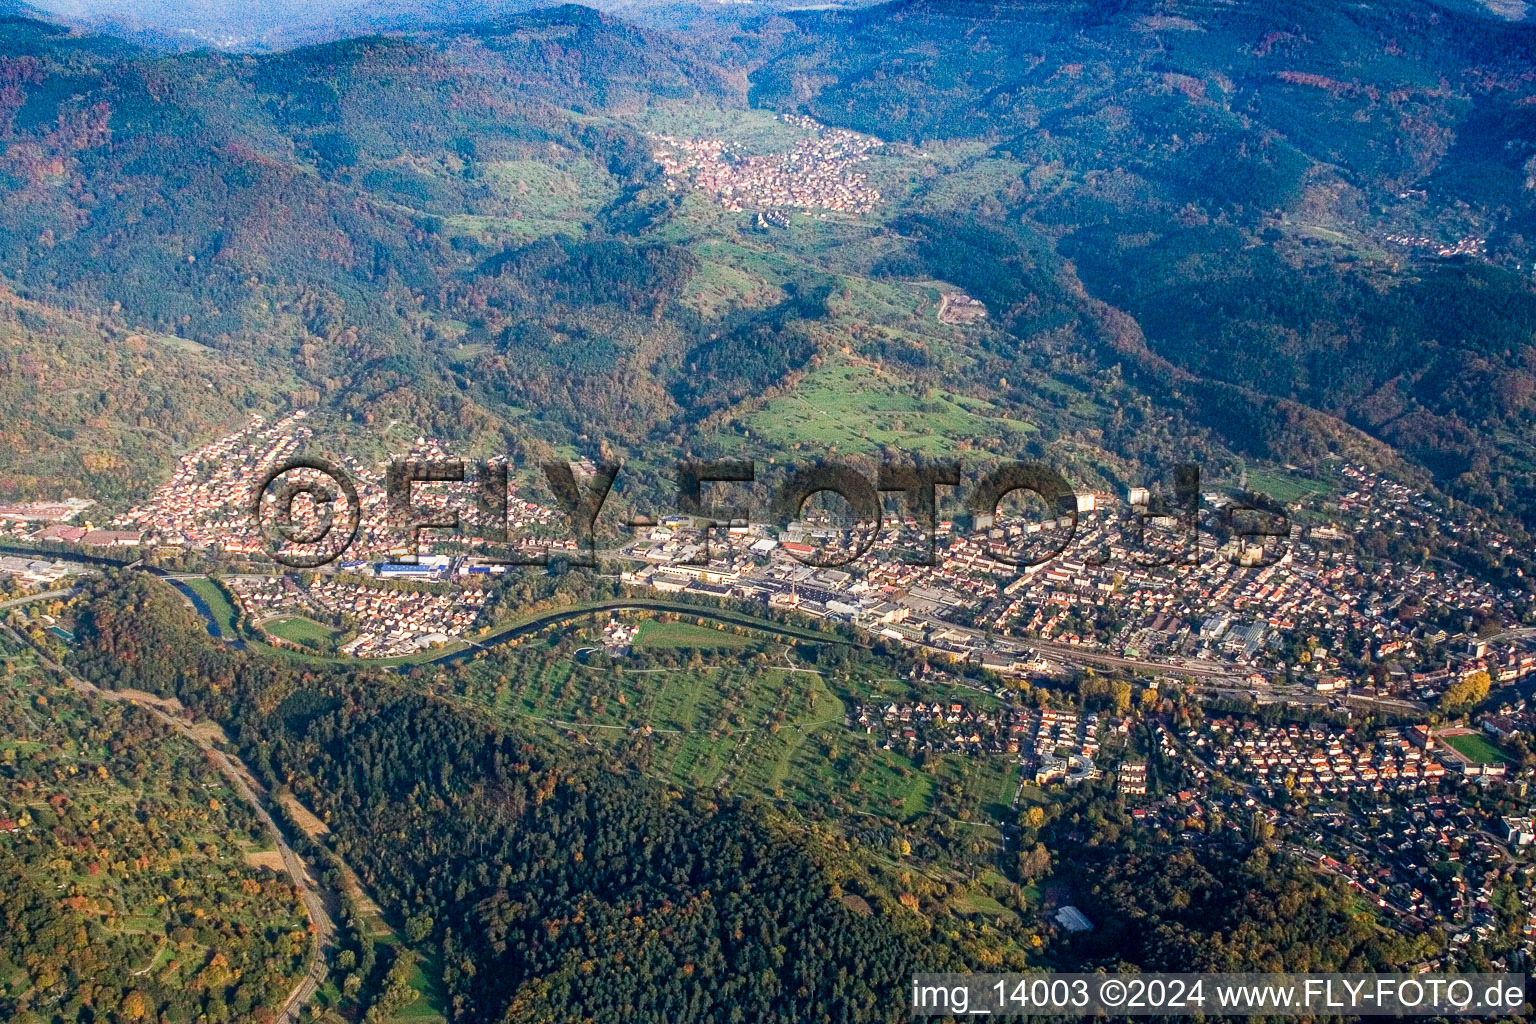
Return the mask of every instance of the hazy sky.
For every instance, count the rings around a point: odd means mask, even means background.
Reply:
[[[193,34],[217,45],[241,45],[295,34],[340,22],[361,29],[376,21],[407,14],[415,20],[453,22],[472,20],[554,3],[558,0],[444,0],[26,0],[34,6],[74,22],[90,22],[108,18],[130,26]],[[607,6],[599,0],[577,0],[591,6]]]
[[[180,40],[182,45],[210,45],[237,50],[263,50],[319,41],[339,35],[383,31],[416,25],[455,24],[499,19],[537,8],[570,1],[607,11],[622,10],[630,14],[651,7],[663,7],[668,0],[23,0],[33,6],[76,25],[119,24],[129,38],[144,41],[138,32],[150,29],[157,41]]]
[[[97,17],[106,15],[129,14],[151,21],[179,21],[244,22],[268,24],[296,20],[309,20],[358,5],[355,0],[188,0],[30,0],[35,6],[70,17]]]

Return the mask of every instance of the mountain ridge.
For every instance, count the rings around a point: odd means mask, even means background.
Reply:
[[[500,434],[539,451],[647,445],[657,453],[720,453],[760,410],[844,351],[878,355],[903,389],[948,377],[1008,418],[1048,421],[1054,438],[1099,431],[1104,463],[1170,458],[1171,437],[1140,438],[1125,425],[1125,406],[1155,394],[1197,449],[1282,461],[1318,459],[1342,444],[1378,459],[1384,442],[1453,495],[1514,516],[1536,506],[1536,471],[1521,454],[1536,351],[1519,340],[1535,309],[1521,266],[1536,235],[1536,192],[1525,188],[1521,166],[1536,157],[1533,83],[1508,69],[1536,44],[1534,29],[1412,1],[1401,24],[1304,1],[1182,12],[1156,0],[1110,5],[935,5],[907,0],[869,10],[770,14],[736,23],[732,55],[759,54],[747,65],[719,61],[705,46],[576,5],[524,13],[504,22],[340,40],[263,56],[163,53],[40,26],[0,43],[17,88],[0,113],[0,268],[26,296],[121,317],[126,330],[182,336],[232,358],[284,365],[326,406],[355,422],[413,419],[444,437]],[[876,170],[890,198],[881,210],[777,236],[710,202],[654,161],[655,137],[749,122],[783,146],[798,131],[771,110],[885,138]],[[985,329],[932,341],[871,346],[868,321],[838,295],[875,289],[912,296],[935,280],[960,287],[994,311]],[[691,296],[726,281],[756,282],[706,316]],[[1505,326],[1461,325],[1458,312],[1493,301],[1513,319]],[[1043,396],[1066,380],[1086,391],[1063,412]],[[1122,349],[1116,317],[1130,317],[1146,348]],[[1424,248],[1467,242],[1478,254],[1446,262]],[[691,376],[702,370],[722,374],[715,398]],[[879,329],[911,331],[912,313]],[[1170,302],[1202,319],[1160,314]],[[525,267],[564,283],[542,288]],[[1505,145],[1478,144],[1494,125]]]

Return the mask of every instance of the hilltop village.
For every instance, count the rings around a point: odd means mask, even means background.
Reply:
[[[810,216],[826,212],[868,214],[881,200],[880,192],[869,185],[867,174],[854,170],[883,144],[874,138],[845,130],[830,128],[802,115],[784,114],[779,117],[785,124],[811,133],[790,151],[771,155],[746,155],[724,138],[681,138],[665,135],[654,136],[655,158],[667,174],[674,189],[703,190],[728,212],[799,210]],[[775,217],[766,223],[785,227],[788,222]]]

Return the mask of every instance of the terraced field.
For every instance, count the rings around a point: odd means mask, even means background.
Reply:
[[[531,641],[464,666],[457,679],[462,698],[504,720],[547,731],[561,741],[605,747],[632,758],[638,767],[689,789],[756,796],[787,808],[906,822],[928,813],[973,824],[995,835],[995,822],[1007,818],[1019,783],[1017,766],[997,757],[942,754],[919,761],[846,724],[848,702],[888,690],[895,680],[840,672],[834,678],[785,657],[779,647],[709,663],[695,657],[685,666],[638,667],[579,661]],[[690,624],[646,622],[640,630],[665,639],[653,648],[677,656],[689,645],[715,646],[732,635]]]

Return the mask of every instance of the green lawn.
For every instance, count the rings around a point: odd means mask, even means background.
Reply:
[[[1482,735],[1476,734],[1457,735],[1442,737],[1443,742],[1474,762],[1485,764],[1498,763],[1507,763],[1511,760],[1497,747]]]
[[[336,631],[322,624],[301,616],[288,616],[268,621],[261,626],[265,631],[276,637],[296,643],[303,643],[307,641],[327,641],[336,635]]]
[[[772,305],[783,300],[786,294],[778,284],[746,267],[735,266],[729,263],[711,260],[704,263],[698,272],[690,278],[681,295],[681,301],[695,309],[707,319],[717,318],[735,308],[744,307],[757,308]]]
[[[1315,494],[1324,494],[1333,489],[1326,483],[1276,470],[1269,471],[1249,471],[1247,478],[1249,490],[1265,493],[1282,504],[1289,504]]]
[[[1035,428],[1027,422],[1007,417],[984,401],[936,389],[915,394],[913,386],[892,380],[863,365],[830,365],[809,374],[792,392],[769,401],[762,409],[745,418],[746,427],[758,443],[781,447],[836,447],[839,451],[869,452],[883,445],[936,455],[952,454],[955,439],[989,439],[1029,433]]]
[[[640,624],[634,646],[638,648],[666,649],[687,648],[742,648],[755,644],[752,638],[706,625],[702,626],[687,622],[667,622],[648,620]]]
[[[237,624],[237,611],[228,594],[223,587],[209,577],[197,577],[183,581],[185,585],[206,602],[215,622],[223,633],[225,639],[231,639],[238,635]]]
[[[413,958],[412,971],[406,981],[420,995],[388,1019],[392,1022],[412,1022],[416,1024],[437,1024],[446,1020],[444,1013],[446,998],[439,981],[440,967],[434,962],[412,953],[402,953]]]
[[[483,179],[497,197],[507,217],[581,222],[618,197],[621,190],[617,181],[605,169],[585,158],[573,158],[552,163],[533,160],[486,161],[480,169]]]

